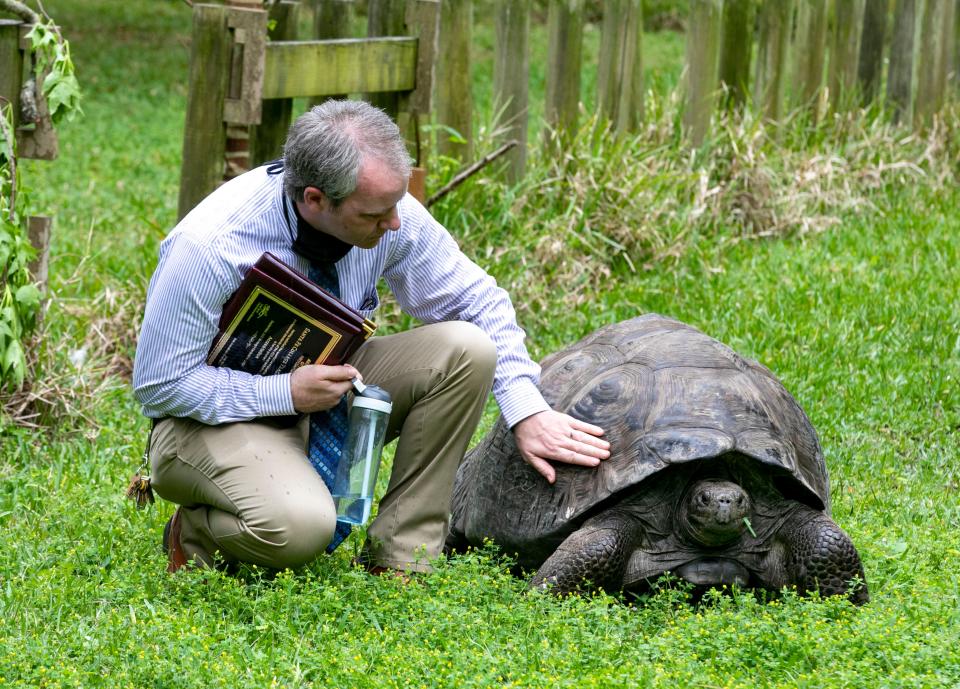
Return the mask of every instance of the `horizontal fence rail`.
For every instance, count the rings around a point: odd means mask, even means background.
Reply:
[[[345,94],[365,92],[384,92],[412,90],[415,85],[415,71],[417,56],[417,40],[412,38],[385,37],[366,39],[344,39],[328,41],[272,42],[266,46],[263,99],[287,98],[325,94]]]

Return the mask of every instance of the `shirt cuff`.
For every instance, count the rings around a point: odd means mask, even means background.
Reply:
[[[507,426],[511,428],[524,419],[537,413],[549,410],[550,408],[537,387],[531,383],[518,383],[500,395],[497,401],[500,407],[502,416]]]
[[[293,415],[297,414],[293,403],[290,378],[292,374],[277,374],[279,375],[264,376],[259,378],[256,383],[256,391],[260,417]]]

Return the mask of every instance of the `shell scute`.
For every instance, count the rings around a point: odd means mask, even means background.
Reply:
[[[735,439],[722,431],[705,428],[678,428],[674,427],[648,433],[643,437],[643,442],[650,452],[658,457],[664,465],[716,457],[733,450],[736,446]]]

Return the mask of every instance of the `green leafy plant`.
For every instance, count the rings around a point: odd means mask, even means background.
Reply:
[[[28,265],[36,254],[27,237],[23,195],[17,196],[19,173],[16,167],[16,143],[13,129],[11,108],[8,104],[2,111],[0,126],[0,286],[0,386],[21,386],[26,372],[26,364],[22,342],[35,325],[40,303],[40,293],[29,274]]]
[[[75,68],[71,57],[69,44],[62,36],[51,19],[36,23],[27,35],[30,42],[35,68],[35,74],[44,75],[42,81],[42,93],[47,102],[51,119],[55,125],[65,119],[69,120],[82,112],[80,105],[81,94],[79,84],[75,75]]]
[[[32,279],[28,266],[37,255],[28,238],[27,224],[29,215],[26,196],[21,189],[17,160],[16,137],[12,107],[7,103],[0,118],[0,388],[20,388],[26,376],[27,366],[23,343],[36,326],[41,302],[40,291]],[[80,112],[80,91],[69,46],[51,19],[36,20],[28,35],[34,83],[41,83],[42,97],[46,100],[50,118],[54,124],[70,119]]]

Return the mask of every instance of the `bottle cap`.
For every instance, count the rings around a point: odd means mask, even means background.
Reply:
[[[392,402],[361,396],[355,396],[351,406],[354,408],[366,408],[383,412],[389,414],[392,409]]]
[[[388,413],[392,410],[392,401],[389,392],[375,385],[365,385],[363,391],[354,396],[353,405],[376,410]]]

